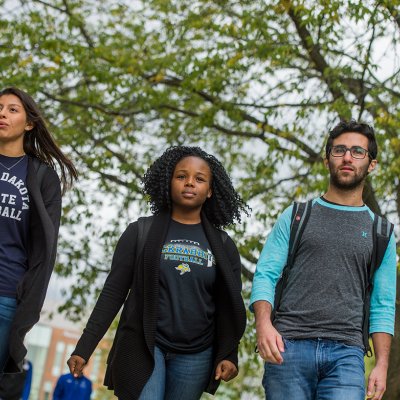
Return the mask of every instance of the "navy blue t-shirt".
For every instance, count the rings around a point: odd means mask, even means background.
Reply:
[[[29,197],[26,182],[28,162],[28,158],[26,155],[22,157],[8,157],[0,154],[0,296],[15,297],[18,283],[24,274],[27,268],[27,246],[29,223]]]
[[[195,353],[207,349],[214,341],[214,321],[215,307],[214,294],[216,278],[216,263],[201,224],[187,225],[171,220],[169,229],[161,255],[159,283],[159,305],[156,338],[156,344],[161,348],[167,351],[183,353]]]

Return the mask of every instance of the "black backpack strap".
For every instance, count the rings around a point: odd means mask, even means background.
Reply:
[[[303,233],[311,213],[312,204],[313,200],[302,203],[294,203],[292,214],[290,235],[289,244],[288,256],[288,260],[287,264],[291,266],[292,265]]]
[[[47,167],[46,164],[40,161],[36,158],[32,158],[34,167],[36,172],[36,177],[38,184],[39,188],[40,188],[42,183],[45,172]]]
[[[139,261],[144,249],[144,248],[149,231],[153,221],[153,218],[145,217],[141,217],[137,219],[138,229],[137,235],[136,252],[136,260]]]
[[[290,236],[289,240],[288,257],[286,265],[283,270],[281,277],[277,283],[275,290],[274,306],[271,317],[272,321],[274,320],[276,311],[278,310],[281,300],[284,288],[286,287],[288,278],[289,272],[294,262],[295,256],[303,233],[311,213],[313,199],[307,202],[301,203],[294,202],[291,219]]]
[[[391,236],[394,228],[394,225],[384,218],[380,216],[375,214],[373,232],[374,236],[375,252],[374,256],[375,262],[370,264],[369,273],[369,277],[371,281],[375,272],[380,266],[384,257]]]
[[[228,237],[228,235],[225,231],[221,230],[219,230],[220,237],[223,244],[224,246],[226,242],[226,241]]]
[[[367,280],[364,298],[363,329],[363,342],[365,349],[365,351],[368,357],[372,356],[372,352],[369,341],[369,324],[371,295],[373,287],[373,278],[376,271],[380,266],[381,264],[391,237],[394,227],[389,221],[375,213],[374,218],[372,234],[373,232],[373,249],[370,262],[367,268]]]

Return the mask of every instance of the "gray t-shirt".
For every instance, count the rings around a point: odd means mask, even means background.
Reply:
[[[323,338],[341,341],[347,344],[363,347],[362,332],[363,302],[367,278],[367,267],[370,261],[373,246],[372,239],[372,231],[373,221],[367,208],[361,211],[358,206],[353,212],[350,207],[343,208],[326,207],[315,201],[308,223],[302,236],[293,266],[289,274],[287,286],[284,290],[279,309],[276,315],[275,326],[283,336],[290,339]]]

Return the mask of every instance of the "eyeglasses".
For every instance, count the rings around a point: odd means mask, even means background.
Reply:
[[[330,154],[334,157],[342,157],[347,153],[345,152],[349,151],[351,155],[354,159],[364,159],[369,152],[365,149],[359,146],[353,146],[350,148],[345,147],[347,146],[341,145],[336,145],[338,146],[333,146],[330,150]]]

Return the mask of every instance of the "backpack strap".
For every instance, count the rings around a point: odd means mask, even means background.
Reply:
[[[372,232],[373,236],[373,248],[370,262],[367,268],[367,281],[364,298],[363,329],[363,342],[366,354],[368,357],[372,356],[372,350],[369,341],[369,326],[371,293],[373,288],[373,278],[376,271],[380,266],[382,262],[394,228],[394,225],[384,218],[374,213],[374,219]]]
[[[35,157],[32,158],[34,167],[36,172],[36,179],[38,183],[39,188],[40,188],[43,181],[43,178],[47,167],[46,164],[40,161]]]
[[[287,264],[292,266],[301,238],[311,213],[312,204],[313,200],[309,200],[308,202],[300,203],[295,202],[293,206],[290,234],[288,256],[288,260]]]
[[[277,283],[275,290],[275,294],[274,305],[271,316],[272,322],[275,318],[275,314],[279,307],[284,289],[286,287],[288,278],[289,272],[293,265],[298,247],[303,233],[311,213],[313,199],[302,203],[294,202],[292,212],[290,229],[290,233],[287,263],[282,272],[281,277]]]
[[[228,235],[225,231],[221,230],[218,230],[221,240],[224,246],[226,242],[226,241],[228,237]]]
[[[373,258],[368,271],[370,281],[372,281],[373,276],[375,272],[380,266],[382,262],[391,236],[394,228],[394,225],[384,218],[376,214],[375,213],[373,227],[374,247]]]
[[[148,235],[151,226],[153,221],[153,218],[145,217],[141,217],[137,219],[138,227],[137,237],[136,248],[136,261],[140,260],[140,258],[144,250],[145,245]]]

